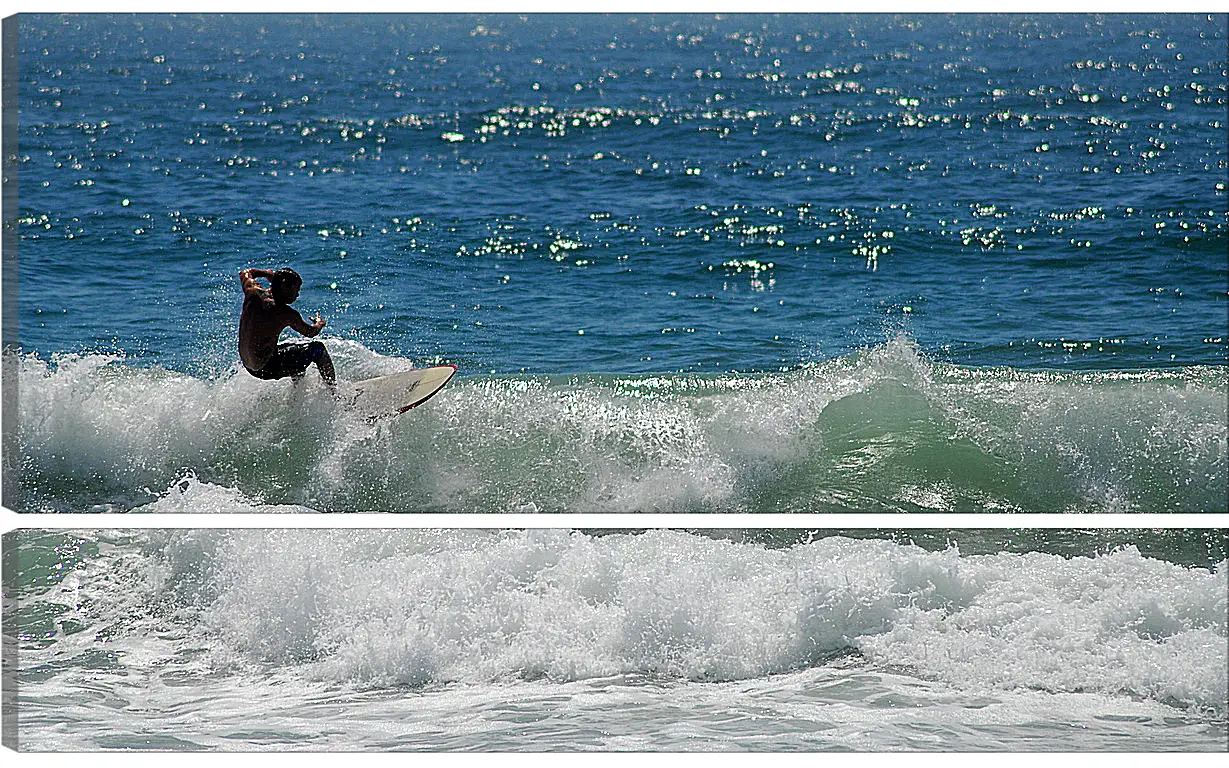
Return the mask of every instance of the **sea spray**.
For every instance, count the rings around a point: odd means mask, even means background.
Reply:
[[[851,653],[877,668],[905,669],[967,689],[1015,689],[1139,696],[1224,718],[1227,566],[1186,567],[1143,556],[1130,546],[1102,554],[1068,557],[1040,553],[961,555],[955,548],[933,551],[889,541],[834,537],[782,547],[768,547],[667,530],[602,535],[548,530],[393,530],[150,532],[155,581],[183,595],[180,611],[200,617],[194,636],[210,648],[211,663],[223,669],[271,670],[295,666],[311,678],[374,687],[546,678],[557,682],[628,674],[702,681],[751,679],[824,664]]]

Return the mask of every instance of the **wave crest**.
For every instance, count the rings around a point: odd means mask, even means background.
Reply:
[[[1201,512],[1226,509],[1227,391],[1224,369],[1203,367],[1129,372],[1065,372],[965,367],[928,361],[907,336],[857,354],[781,374],[609,376],[459,377],[421,410],[371,425],[335,405],[319,381],[265,383],[234,371],[213,380],[130,366],[112,356],[65,356],[48,363],[30,355],[19,358],[18,452],[5,458],[18,469],[28,511],[126,510],[173,496],[178,482],[188,476],[263,504],[327,511],[436,512],[890,512],[894,511]],[[409,365],[350,343],[338,349],[362,375],[377,375]]]

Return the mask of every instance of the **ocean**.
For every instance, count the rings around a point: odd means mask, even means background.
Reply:
[[[1229,751],[1226,513],[1229,509],[1229,225],[1226,206],[1227,15],[25,14],[5,20],[6,52],[16,51],[17,147],[7,147],[4,267],[3,500],[17,529],[4,534],[5,657],[18,708],[5,711],[5,743],[29,751]],[[304,316],[320,312],[343,390],[364,378],[436,364],[458,365],[458,375],[428,404],[374,424],[338,404],[313,372],[301,382],[256,380],[237,361],[240,268],[296,268]],[[1014,513],[1137,514],[1142,528],[1001,528]],[[239,528],[227,514],[325,514],[317,528]],[[219,514],[217,528],[140,528],[148,514]],[[662,513],[725,513],[712,528],[659,527]],[[850,513],[900,514],[900,528],[846,528]],[[87,529],[46,513],[125,515],[113,528]],[[917,529],[904,520],[957,512],[953,528]],[[1206,515],[1208,526],[1164,528],[1173,513]],[[533,513],[561,513],[545,527],[524,526]],[[386,530],[348,513],[385,513]]]

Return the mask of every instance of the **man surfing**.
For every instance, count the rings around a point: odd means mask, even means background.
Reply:
[[[324,382],[336,391],[336,377],[332,361],[324,345],[319,341],[278,344],[281,331],[288,327],[308,338],[316,337],[327,324],[317,313],[309,325],[291,305],[298,298],[302,283],[301,277],[293,269],[285,268],[276,271],[257,268],[246,268],[239,272],[244,298],[239,327],[239,354],[244,367],[251,375],[261,379],[274,380],[290,376],[297,382],[314,362]],[[271,288],[264,289],[258,279],[268,279]]]

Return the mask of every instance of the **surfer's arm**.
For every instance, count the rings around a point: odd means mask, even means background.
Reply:
[[[248,268],[241,270],[239,274],[243,291],[245,295],[263,291],[263,287],[256,280],[259,278],[271,279],[275,273],[271,270],[258,268]]]
[[[317,314],[312,324],[307,323],[297,311],[286,306],[286,325],[295,331],[306,337],[315,337],[322,331],[326,324],[324,320]]]

